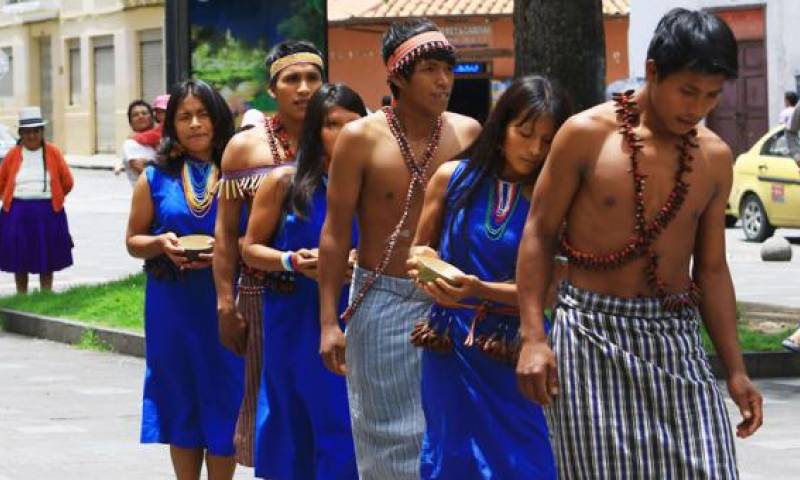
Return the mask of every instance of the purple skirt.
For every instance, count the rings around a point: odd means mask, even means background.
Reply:
[[[9,212],[0,211],[0,270],[15,273],[47,273],[61,270],[73,264],[72,252],[73,242],[68,227],[65,211],[54,212],[51,201],[47,199],[41,200],[32,200],[14,199]]]

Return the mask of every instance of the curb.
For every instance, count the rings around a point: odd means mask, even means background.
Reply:
[[[88,325],[84,323],[50,317],[7,309],[0,309],[0,317],[3,321],[3,329],[8,332],[70,344],[76,344],[87,331],[94,331],[98,339],[110,346],[111,352],[145,358],[145,344],[144,335],[123,330]],[[751,378],[800,377],[800,355],[789,352],[745,352],[744,359],[747,371]],[[725,371],[718,356],[710,354],[709,359],[713,373],[717,378],[725,379]]]
[[[70,344],[75,344],[79,343],[83,335],[92,330],[98,339],[109,346],[112,352],[144,358],[145,354],[145,346],[144,335],[123,330],[89,325],[84,323],[39,315],[7,309],[0,309],[0,317],[3,322],[3,331]]]
[[[71,169],[90,170],[111,171],[113,172],[114,168],[115,167],[103,165],[88,165],[72,164],[68,164],[69,168]]]

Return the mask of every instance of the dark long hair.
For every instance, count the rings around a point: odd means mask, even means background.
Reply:
[[[499,175],[506,159],[502,149],[506,139],[506,132],[510,123],[514,121],[519,125],[538,119],[542,115],[551,116],[557,130],[573,111],[569,97],[557,86],[546,78],[538,75],[531,75],[516,79],[502,95],[497,103],[479,136],[466,152],[467,166],[452,180],[450,191],[460,193],[446,200],[452,205],[454,213],[465,208],[470,204],[482,179],[491,175]],[[541,169],[536,169],[527,180],[535,182]]]
[[[179,146],[175,125],[175,118],[178,107],[183,100],[190,95],[197,97],[203,104],[207,110],[213,126],[213,144],[212,161],[219,168],[223,152],[228,142],[234,133],[234,120],[230,109],[223,97],[209,85],[201,80],[187,80],[173,87],[166,111],[162,134],[162,139],[159,149],[158,162],[161,167],[173,174],[177,174],[183,165],[183,155],[176,155],[172,152]]]
[[[308,102],[302,133],[298,143],[298,150],[296,156],[297,165],[296,172],[287,192],[284,208],[303,218],[308,212],[310,203],[314,192],[321,182],[324,171],[324,153],[321,134],[325,121],[330,110],[337,106],[358,114],[362,117],[368,115],[362,99],[354,90],[342,83],[323,84]]]

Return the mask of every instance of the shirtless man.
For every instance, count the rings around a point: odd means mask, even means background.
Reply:
[[[545,407],[561,479],[586,478],[737,478],[737,470],[730,421],[702,345],[698,320],[701,316],[726,369],[728,390],[744,418],[736,429],[740,438],[753,434],[762,423],[762,399],[746,373],[737,337],[734,290],[725,257],[724,212],[732,180],[732,155],[728,146],[699,122],[718,104],[724,82],[737,74],[737,44],[730,30],[720,19],[708,13],[675,8],[660,21],[648,50],[644,89],[590,109],[571,118],[558,133],[535,191],[517,265],[523,344],[517,370],[520,389],[529,398]],[[544,301],[563,221],[567,223],[560,247],[569,259],[568,282],[562,283],[549,345],[543,322]]]
[[[420,396],[420,353],[408,341],[415,322],[425,315],[430,303],[407,276],[405,264],[423,201],[424,189],[430,175],[444,162],[455,157],[473,142],[481,127],[473,119],[445,111],[453,85],[454,48],[429,20],[419,19],[404,23],[392,23],[383,39],[383,55],[396,105],[346,125],[339,137],[333,155],[328,192],[328,209],[320,244],[321,354],[328,369],[347,376],[348,394],[360,478],[366,480],[419,479],[419,456],[424,425]],[[338,328],[337,307],[348,259],[354,213],[358,217],[359,239],[358,265],[355,270],[350,307],[346,313],[346,335]]]
[[[320,51],[310,42],[288,40],[277,45],[267,55],[266,68],[270,79],[269,92],[278,104],[277,114],[266,121],[265,128],[252,128],[236,134],[228,144],[222,158],[222,179],[219,185],[219,199],[215,233],[215,252],[213,266],[217,297],[220,339],[227,348],[246,357],[245,390],[235,438],[238,462],[247,466],[253,466],[253,437],[257,394],[261,375],[262,333],[261,329],[263,277],[257,272],[242,269],[239,281],[238,299],[234,298],[234,281],[240,264],[239,236],[243,234],[242,214],[246,206],[248,213],[256,190],[271,168],[293,161],[308,102],[322,83],[324,65]]]

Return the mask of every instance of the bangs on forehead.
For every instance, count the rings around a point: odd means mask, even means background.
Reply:
[[[542,111],[538,109],[534,106],[528,106],[523,110],[517,113],[511,121],[514,125],[519,127],[529,123],[534,123],[541,117],[543,113],[548,113]]]

